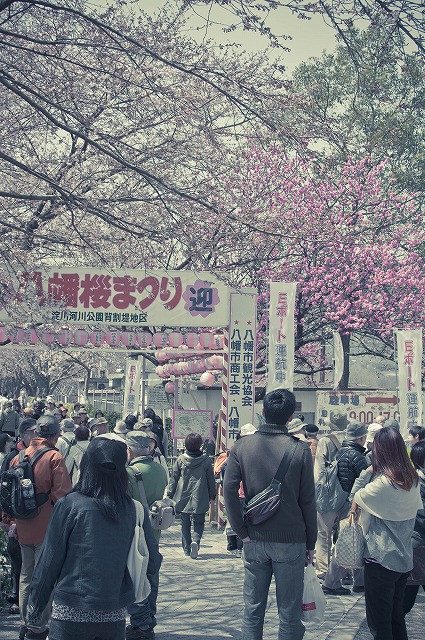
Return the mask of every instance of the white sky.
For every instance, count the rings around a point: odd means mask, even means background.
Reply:
[[[271,13],[270,27],[277,34],[284,34],[293,38],[285,43],[292,51],[288,53],[276,50],[276,55],[280,56],[289,73],[301,62],[313,56],[320,56],[324,50],[331,51],[336,47],[335,31],[327,26],[320,16],[315,16],[310,20],[300,20],[284,7]],[[224,33],[219,26],[210,26],[208,33],[209,38],[223,44],[236,42],[242,45],[241,49],[251,52],[266,49],[268,42],[267,38],[256,33],[239,29],[229,34]],[[149,13],[155,13],[163,6],[166,0],[139,0],[139,7]],[[221,17],[223,22],[230,23],[233,18],[226,15],[225,11],[216,8],[213,15],[217,20]],[[190,35],[197,39],[202,37],[205,32],[192,30]],[[200,17],[197,21],[194,16],[192,25],[197,26],[204,24]],[[92,0],[92,4],[108,4],[108,0]]]

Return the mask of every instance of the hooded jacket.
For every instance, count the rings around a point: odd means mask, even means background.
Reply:
[[[186,452],[178,457],[173,467],[173,472],[166,491],[167,496],[176,502],[176,511],[188,513],[205,513],[209,508],[209,501],[215,499],[216,495],[216,485],[212,465],[208,456],[199,452],[199,456],[193,453]]]

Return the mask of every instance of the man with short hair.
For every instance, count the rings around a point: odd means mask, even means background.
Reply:
[[[168,482],[168,477],[161,465],[157,464],[150,455],[151,447],[149,436],[141,431],[130,431],[126,436],[128,451],[129,464],[127,469],[129,477],[129,495],[134,499],[149,507],[157,500],[161,500]],[[156,625],[157,598],[158,594],[160,561],[156,565],[148,568],[147,576],[151,587],[151,592],[146,600],[141,603],[135,603],[127,608],[130,615],[130,624],[126,630],[126,640],[152,640],[155,635],[153,630]],[[136,474],[141,474],[141,480],[143,487],[141,494]],[[153,536],[159,542],[160,531],[154,529]]]
[[[19,589],[19,596],[22,622],[19,636],[19,640],[45,640],[48,634],[48,623],[50,616],[50,603],[43,613],[37,626],[27,624],[27,608],[31,579],[40,552],[54,504],[57,500],[71,491],[72,486],[63,457],[55,448],[60,432],[59,424],[55,417],[49,415],[40,417],[35,426],[36,433],[26,449],[26,454],[31,458],[41,449],[50,447],[51,449],[38,458],[33,466],[34,482],[37,494],[46,494],[49,498],[39,508],[39,512],[34,518],[25,520],[16,520],[17,531],[22,555],[22,564]],[[19,460],[17,455],[11,462],[11,466],[16,466]],[[22,434],[23,438],[27,438],[27,428]]]
[[[79,425],[82,426],[82,425],[87,426],[88,426],[88,416],[87,412],[85,408],[81,408],[78,412],[79,421]]]
[[[296,405],[294,393],[284,389],[278,389],[267,394],[263,401],[264,424],[260,424],[257,431],[249,437],[242,438],[235,443],[229,455],[223,486],[226,509],[231,527],[244,543],[244,599],[245,605],[242,623],[242,636],[244,640],[260,640],[263,636],[263,627],[268,593],[272,576],[275,575],[277,605],[279,614],[279,640],[302,640],[305,630],[301,617],[304,570],[306,561],[312,564],[317,533],[317,522],[312,458],[308,444],[288,436],[286,425],[292,418]],[[267,487],[275,476],[284,456],[290,463],[281,484],[281,502],[278,509],[269,519],[258,525],[253,525],[241,515],[238,491],[242,480],[245,497],[248,501]]]

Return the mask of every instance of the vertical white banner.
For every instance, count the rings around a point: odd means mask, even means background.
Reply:
[[[136,359],[138,360],[129,359],[127,364],[126,373],[124,393],[123,414],[123,418],[130,414],[134,414],[138,411],[140,397],[141,375],[141,371],[142,365],[141,358]]]
[[[295,346],[294,335],[294,322],[295,298],[297,283],[290,283],[270,282],[269,330],[269,351],[267,392],[280,388],[293,390],[294,380],[294,350]]]
[[[254,416],[255,385],[256,345],[256,320],[257,296],[254,289],[246,293],[231,293],[230,304],[229,347],[227,405],[227,445],[229,449],[243,425],[249,423],[253,424]]]
[[[341,337],[338,331],[333,331],[334,343],[334,377],[333,388],[337,389],[340,381],[342,377],[344,368],[344,354],[342,342]]]
[[[422,425],[422,383],[421,378],[422,356],[422,330],[396,330],[397,346],[397,354],[399,395],[400,429],[401,434],[406,441],[408,435],[408,431],[411,426],[416,425]]]

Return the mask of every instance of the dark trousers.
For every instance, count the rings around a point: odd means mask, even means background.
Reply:
[[[405,622],[403,605],[405,588],[409,573],[402,573],[389,570],[377,563],[366,563],[364,573],[365,598],[367,623],[374,640],[408,640]]]
[[[21,548],[19,543],[17,539],[13,538],[8,538],[7,547],[7,551],[9,555],[11,563],[12,596],[18,600],[19,594],[19,581],[21,570],[22,563]]]
[[[182,537],[182,546],[185,551],[190,551],[192,541],[191,528],[191,522],[193,519],[193,541],[200,545],[200,541],[204,531],[205,513],[187,513],[181,512],[180,515],[181,519]]]
[[[405,589],[404,598],[404,613],[405,615],[410,612],[414,605],[420,585],[407,585]],[[425,592],[425,584],[423,584],[422,587]]]
[[[68,621],[63,621],[52,618],[50,624],[48,640],[125,640],[125,620],[121,620],[117,622],[108,622],[98,623],[94,622],[80,623]]]

